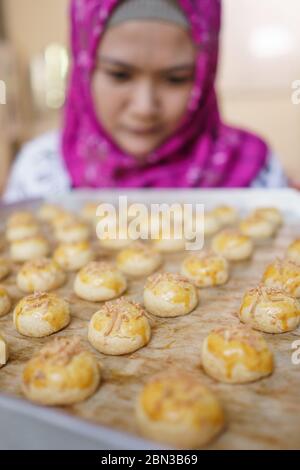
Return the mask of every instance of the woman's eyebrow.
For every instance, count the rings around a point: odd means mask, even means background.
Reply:
[[[132,64],[123,61],[118,59],[106,57],[104,56],[100,56],[99,60],[103,63],[120,67],[132,70],[139,70],[139,68]],[[191,71],[195,69],[195,64],[193,63],[182,63],[184,64],[180,64],[163,68],[159,72],[165,73],[169,73],[181,71]]]
[[[181,64],[173,66],[167,67],[161,71],[165,72],[172,72],[183,71],[187,71],[185,70],[191,71],[195,69],[195,64],[193,63],[184,63],[186,64]]]
[[[103,56],[100,56],[99,59],[101,63],[106,63],[110,65],[113,65],[129,69],[137,69],[137,67],[132,64],[127,63],[122,61],[118,59],[111,58]]]

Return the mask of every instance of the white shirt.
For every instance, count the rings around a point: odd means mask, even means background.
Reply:
[[[61,155],[60,144],[60,134],[57,130],[42,135],[28,143],[24,146],[17,157],[13,166],[3,198],[5,202],[15,202],[27,198],[45,198],[48,196],[63,194],[72,188],[70,178]],[[287,186],[287,180],[278,161],[274,156],[270,156],[267,165],[253,182],[251,187],[260,188],[278,188]]]

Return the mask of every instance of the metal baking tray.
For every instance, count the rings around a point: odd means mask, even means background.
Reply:
[[[121,432],[71,416],[63,409],[52,409],[34,405],[25,400],[5,395],[0,393],[0,449],[33,449],[104,450],[122,449],[151,450],[163,448],[156,443],[152,443],[125,432]],[[57,202],[70,209],[78,209],[83,202],[90,200],[117,203],[120,195],[128,195],[131,202],[154,203],[170,202],[203,203],[208,209],[218,204],[227,204],[234,205],[242,211],[247,211],[259,206],[276,206],[284,212],[286,220],[294,224],[299,224],[299,236],[300,234],[300,194],[292,189],[276,190],[252,190],[185,190],[177,191],[167,190],[157,191],[149,190],[115,191],[100,191],[80,190],[51,199],[52,202]],[[1,205],[0,212],[13,208],[17,210],[21,205],[8,206]]]

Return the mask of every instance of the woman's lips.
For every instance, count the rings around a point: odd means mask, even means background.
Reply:
[[[157,126],[150,128],[139,129],[133,128],[128,128],[124,129],[129,133],[137,136],[141,136],[154,135],[160,132],[161,131],[161,127]]]

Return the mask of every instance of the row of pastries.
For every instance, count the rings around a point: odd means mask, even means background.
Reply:
[[[24,264],[19,267],[16,279],[17,288],[28,295],[18,302],[13,311],[13,323],[20,335],[36,338],[47,337],[67,327],[73,319],[69,303],[54,292],[65,284],[71,271],[75,272],[73,290],[78,298],[91,302],[103,302],[89,321],[87,339],[93,348],[105,355],[120,355],[129,354],[148,345],[151,338],[151,316],[170,318],[187,315],[194,311],[201,300],[201,289],[222,286],[230,279],[232,262],[248,260],[254,252],[256,244],[274,236],[283,222],[280,212],[272,208],[257,209],[240,222],[237,210],[230,207],[220,206],[205,215],[205,236],[211,237],[211,249],[185,256],[177,273],[163,272],[163,253],[183,250],[182,240],[166,241],[160,236],[155,243],[127,242],[114,244],[115,240],[101,240],[102,247],[116,251],[115,262],[96,260],[90,238],[96,223],[95,214],[96,206],[92,202],[84,207],[79,218],[56,206],[46,204],[39,210],[37,218],[28,212],[14,213],[7,222],[6,237],[10,245],[10,256],[12,261]],[[289,246],[284,260],[277,260],[268,266],[258,286],[245,293],[238,316],[242,324],[216,328],[202,342],[201,355],[202,367],[206,374],[219,381],[232,384],[252,382],[272,374],[274,366],[273,354],[261,333],[283,333],[298,328],[300,321],[300,265],[300,243],[298,239]],[[201,382],[199,375],[175,370],[161,373],[147,381],[136,401],[136,419],[142,435],[176,447],[198,448],[206,444],[225,428],[224,410],[217,396]],[[101,382],[101,367],[96,357],[84,344],[81,338],[59,336],[48,342],[25,366],[22,379],[22,391],[29,400],[47,405],[65,405],[83,401],[95,393]],[[142,305],[123,297],[133,278],[145,278]],[[11,311],[12,301],[6,288],[0,287],[0,316],[4,316]],[[9,352],[4,336],[0,336],[0,366],[7,364]],[[10,274],[10,262],[3,258],[0,262],[0,279],[4,279]],[[59,245],[50,259],[50,245],[45,234],[50,230]]]

